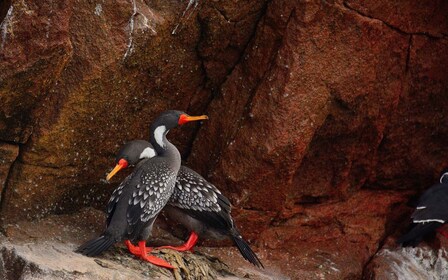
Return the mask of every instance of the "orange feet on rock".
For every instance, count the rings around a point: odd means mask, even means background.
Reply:
[[[175,269],[175,267],[174,267],[164,260],[160,258],[150,255],[148,254],[152,251],[152,247],[146,247],[146,242],[144,241],[139,241],[138,246],[134,246],[129,240],[125,240],[125,244],[130,252],[132,254],[138,257],[143,260],[151,263],[158,266],[167,268],[171,269]]]
[[[189,239],[182,245],[180,246],[163,246],[155,248],[156,249],[170,249],[182,252],[183,251],[193,251],[193,247],[194,247],[198,240],[198,236],[195,232],[191,232]]]
[[[136,255],[140,255],[140,248],[138,246],[134,246],[129,240],[125,240],[124,242],[128,249],[131,254]]]

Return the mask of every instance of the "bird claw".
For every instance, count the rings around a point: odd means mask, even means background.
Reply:
[[[151,255],[147,255],[154,249],[151,247],[146,247],[146,242],[144,241],[140,241],[138,246],[133,245],[129,240],[125,240],[125,244],[130,252],[130,253],[143,260],[158,266],[167,268],[171,269],[175,269],[175,267],[174,267],[166,261],[160,258]]]
[[[193,251],[195,250],[193,249],[198,240],[198,236],[195,232],[191,232],[191,233],[188,240],[182,245],[180,246],[164,246],[154,248],[159,250],[164,249],[169,249],[181,252],[188,251],[194,252]]]
[[[139,247],[132,244],[129,240],[125,240],[124,242],[130,253],[134,255],[140,255],[141,253],[141,251]]]
[[[188,246],[185,244],[184,244],[180,246],[162,246],[154,248],[155,250],[168,249],[169,249],[181,252],[190,251],[192,252],[193,250],[193,248]]]
[[[175,267],[174,267],[166,261],[160,258],[150,255],[140,255],[140,258],[143,260],[158,266],[171,269],[175,269]]]

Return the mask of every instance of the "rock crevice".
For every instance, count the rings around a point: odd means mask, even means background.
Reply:
[[[194,114],[207,113],[211,119],[200,126],[185,126],[169,135],[190,166],[206,177],[232,200],[236,220],[244,236],[263,249],[261,255],[288,272],[294,278],[301,274],[333,279],[366,275],[371,258],[391,231],[388,227],[389,215],[411,195],[425,189],[448,164],[446,156],[448,89],[446,67],[448,60],[446,1],[317,1],[295,1],[277,0],[201,2],[193,9],[194,1],[180,3],[160,0],[140,1],[95,2],[53,1],[3,1],[0,7],[1,27],[0,70],[0,159],[5,162],[0,169],[2,226],[5,232],[22,220],[42,218],[55,213],[73,213],[89,204],[102,209],[119,180],[107,185],[103,179],[114,163],[114,154],[123,143],[132,139],[146,139],[148,124],[160,111],[175,108]],[[286,259],[294,263],[303,256],[296,273],[283,263],[283,250],[287,251]],[[364,249],[358,255],[348,249],[353,243]],[[291,248],[304,248],[304,256]]]

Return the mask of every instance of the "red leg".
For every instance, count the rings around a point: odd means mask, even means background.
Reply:
[[[441,228],[438,228],[437,231],[439,233],[445,237],[446,238],[448,238],[448,233]]]
[[[178,251],[192,251],[194,247],[198,240],[198,235],[193,231],[192,231],[188,239],[183,245],[179,246],[163,246],[155,248],[156,249],[170,249]]]
[[[134,246],[129,240],[125,240],[124,242],[131,254],[132,254],[146,261],[156,265],[162,267],[173,269],[174,269],[174,267],[164,260],[160,258],[151,255],[147,255],[152,251],[152,247],[146,247],[146,242],[144,241],[139,241],[138,246]]]
[[[141,258],[141,259],[156,265],[162,267],[173,269],[175,269],[174,267],[164,260],[163,259],[147,254],[151,252],[152,248],[147,248],[146,246],[146,242],[144,241],[139,241],[139,248],[141,253],[139,257]]]
[[[128,249],[131,254],[136,255],[140,255],[141,252],[138,246],[134,246],[129,240],[125,240],[124,242]]]

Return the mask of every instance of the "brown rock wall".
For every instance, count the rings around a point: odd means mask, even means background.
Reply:
[[[410,195],[402,190],[424,189],[448,163],[446,139],[448,135],[448,75],[446,69],[448,57],[446,5],[444,1],[362,1],[219,1],[199,1],[197,7],[184,11],[189,1],[136,0],[107,2],[59,1],[12,1],[0,3],[0,140],[9,143],[0,145],[0,155],[5,159],[0,168],[0,188],[4,186],[1,214],[2,224],[13,224],[18,220],[75,211],[85,204],[103,208],[115,184],[107,185],[102,179],[113,164],[113,155],[121,144],[128,140],[147,137],[148,124],[159,112],[169,108],[181,109],[193,114],[206,113],[211,117],[203,126],[186,126],[169,134],[191,166],[217,185],[235,204],[234,212],[243,234],[267,250],[262,257],[271,259],[295,277],[312,278],[316,270],[332,279],[359,277],[365,264],[389,231],[390,213]],[[290,264],[305,255],[313,256],[299,264],[300,269],[296,273],[281,261],[285,250]],[[352,243],[361,248],[358,255],[349,249]]]
[[[401,96],[399,103],[386,128],[387,132],[378,150],[378,159],[376,171],[371,177],[372,185],[393,188],[406,188],[413,187],[421,190],[429,186],[436,181],[440,171],[448,166],[447,159],[448,148],[446,144],[448,133],[448,115],[446,109],[448,105],[448,83],[446,67],[448,60],[448,40],[430,38],[420,35],[413,35],[410,41],[406,89]]]
[[[211,93],[203,89],[206,85],[206,73],[200,59],[218,52],[225,56],[231,47],[216,51],[211,49],[199,55],[198,44],[205,50],[209,43],[202,36],[206,33],[195,19],[199,9],[191,10],[189,16],[181,17],[184,7],[162,1],[145,2],[136,0],[111,3],[77,3],[68,1],[55,6],[64,11],[52,10],[53,4],[22,7],[20,3],[12,3],[12,10],[17,12],[8,25],[12,30],[25,29],[30,23],[36,25],[44,20],[34,16],[55,13],[63,20],[54,22],[56,30],[62,29],[60,37],[47,36],[46,28],[37,25],[34,36],[46,38],[46,44],[50,46],[67,42],[70,48],[59,72],[53,64],[41,62],[47,78],[56,80],[46,88],[37,90],[42,96],[40,103],[26,112],[20,108],[7,108],[33,119],[33,133],[23,150],[9,182],[5,197],[4,219],[9,221],[26,217],[40,216],[45,213],[73,210],[84,204],[99,202],[97,206],[104,204],[112,186],[107,187],[102,180],[113,162],[113,155],[121,143],[134,138],[147,138],[147,128],[152,118],[161,111],[170,108],[180,108],[195,114],[203,111]],[[236,15],[233,23],[223,28],[228,36],[235,38],[231,45],[240,46],[232,52],[240,52],[248,40],[263,6],[261,1],[259,5],[249,4]],[[195,129],[190,126],[172,134],[172,138],[184,153],[188,153],[188,145]],[[210,12],[217,7],[205,6],[203,18],[210,25],[223,25],[222,15]],[[6,41],[4,50],[6,66],[13,64],[12,46]],[[17,39],[16,45],[29,44],[15,33],[8,31],[7,35]],[[21,22],[19,7],[29,14],[28,23]],[[11,93],[9,88],[5,88],[2,97],[24,98]],[[224,60],[219,67],[232,67],[234,60]],[[29,76],[28,81],[37,83],[41,82],[41,76]],[[171,34],[178,22],[180,26],[175,36]],[[28,65],[30,69],[24,67],[26,71],[36,71],[35,66]],[[12,79],[14,86],[21,83]],[[216,71],[211,67],[207,67],[207,71]],[[216,83],[211,73],[210,81]],[[45,10],[36,12],[37,7]],[[243,30],[236,28],[237,23]]]
[[[1,198],[5,184],[9,177],[11,167],[18,155],[19,149],[18,145],[14,145],[5,143],[0,143],[0,200],[1,202]]]

